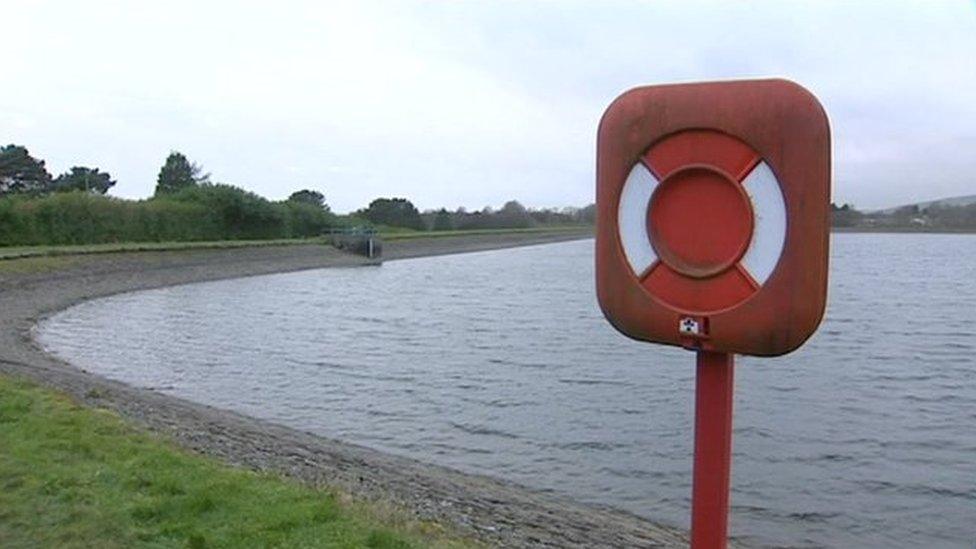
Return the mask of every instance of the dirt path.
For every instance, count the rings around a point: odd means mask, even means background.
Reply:
[[[687,547],[684,534],[619,511],[583,505],[485,477],[471,475],[329,439],[226,411],[114,382],[80,370],[41,351],[31,337],[37,320],[84,300],[117,293],[186,283],[314,268],[363,265],[365,260],[324,246],[306,245],[242,249],[130,253],[71,257],[56,269],[45,270],[44,263],[0,270],[0,372],[27,377],[63,391],[88,404],[113,409],[132,421],[169,436],[181,445],[231,463],[255,469],[279,471],[308,483],[333,485],[364,498],[392,502],[424,518],[456,526],[459,531],[493,545],[547,547]],[[573,239],[581,235],[512,234],[438,238],[387,243],[384,250],[387,260],[391,259],[473,251]]]

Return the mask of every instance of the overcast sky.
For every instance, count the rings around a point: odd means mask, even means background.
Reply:
[[[6,2],[3,9],[3,70],[0,82],[0,141],[24,145],[56,174],[76,165],[98,166],[119,181],[112,194],[130,198],[150,196],[166,153],[177,149],[212,173],[213,180],[234,184],[278,200],[300,188],[320,189],[338,212],[356,209],[378,196],[407,196],[421,208],[498,205],[513,197],[532,207],[582,205],[593,201],[595,133],[602,112],[614,96],[635,85],[684,81],[777,76],[796,80],[819,96],[831,119],[834,142],[834,200],[871,208],[976,192],[976,2],[778,2],[746,4],[669,2],[289,2]]]

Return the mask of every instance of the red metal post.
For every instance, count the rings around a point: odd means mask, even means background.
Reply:
[[[733,355],[729,353],[698,351],[697,357],[694,467],[693,471],[691,549],[725,549],[727,545],[729,504],[732,428],[734,364]]]

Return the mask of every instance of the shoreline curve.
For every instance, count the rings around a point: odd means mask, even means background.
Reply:
[[[365,266],[372,262],[322,245],[292,246],[109,254],[77,257],[55,271],[0,275],[0,373],[28,378],[68,394],[85,405],[108,408],[140,426],[167,437],[183,447],[233,465],[279,473],[311,485],[332,485],[362,499],[389,502],[424,520],[438,521],[489,545],[528,547],[688,547],[687,533],[612,508],[574,502],[566,498],[534,491],[500,479],[464,473],[309,433],[213,407],[135,387],[86,372],[45,352],[32,336],[40,320],[83,301],[127,292],[199,282],[319,268]],[[591,238],[590,232],[478,235],[386,242],[383,260],[390,260],[497,249]]]

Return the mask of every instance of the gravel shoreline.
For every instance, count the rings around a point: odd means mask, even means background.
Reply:
[[[0,373],[26,377],[67,393],[84,404],[115,410],[128,419],[172,439],[184,447],[243,467],[280,472],[310,484],[335,486],[361,498],[391,503],[425,520],[434,520],[490,545],[513,547],[688,547],[686,534],[616,510],[583,504],[486,477],[467,474],[311,434],[231,412],[137,388],[90,374],[43,352],[31,336],[37,321],[78,302],[117,293],[195,282],[315,268],[364,266],[370,262],[319,244],[219,250],[126,253],[72,257],[56,270],[13,273],[0,270]],[[385,243],[385,260],[494,249],[584,238],[585,233],[455,236]]]

